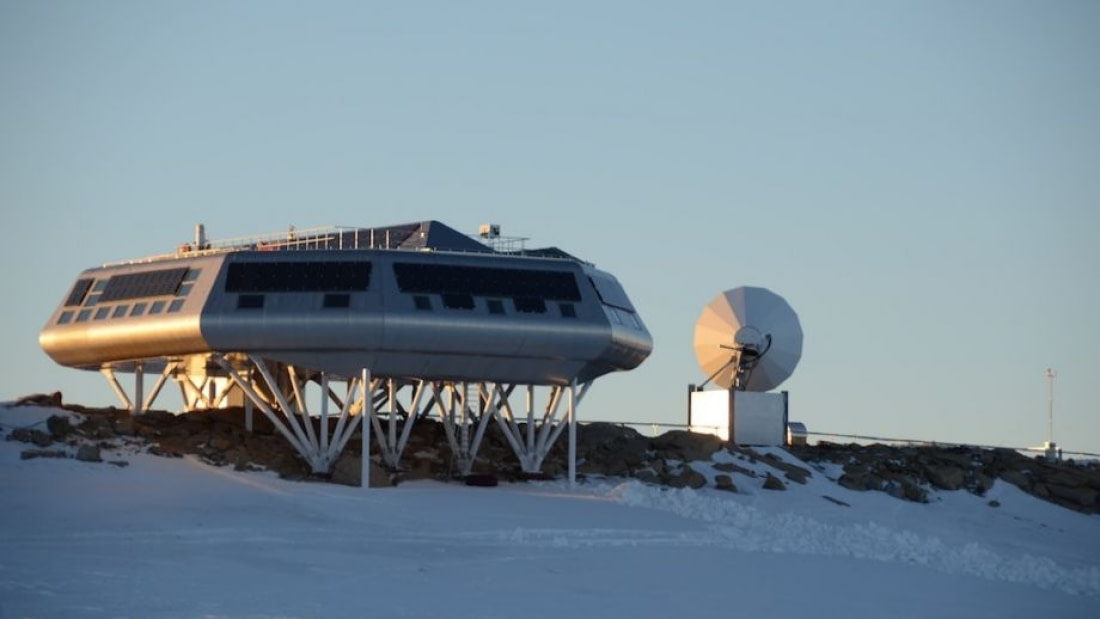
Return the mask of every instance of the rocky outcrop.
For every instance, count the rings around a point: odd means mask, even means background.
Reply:
[[[1100,463],[1051,462],[1026,456],[1012,450],[965,447],[866,446],[826,443],[788,448],[791,454],[817,471],[747,447],[727,447],[717,437],[676,430],[651,439],[630,428],[610,423],[580,424],[577,439],[577,471],[581,477],[635,478],[647,483],[680,488],[706,487],[709,474],[715,488],[738,493],[738,478],[764,489],[782,491],[827,470],[840,470],[834,481],[851,490],[884,492],[903,500],[926,503],[936,490],[963,490],[982,496],[997,482],[1010,483],[1035,496],[1084,513],[1100,513]],[[150,411],[131,419],[128,412],[112,408],[93,409],[68,404],[62,408],[80,416],[58,415],[48,418],[44,429],[16,428],[6,438],[34,445],[37,449],[24,452],[24,458],[64,456],[94,462],[103,460],[101,451],[132,443],[155,455],[170,457],[193,455],[209,463],[244,470],[275,470],[282,478],[359,485],[362,456],[358,437],[351,440],[329,474],[316,475],[263,415],[254,415],[252,432],[246,430],[243,409],[233,409],[175,415],[164,411]],[[441,423],[423,418],[415,423],[398,470],[386,469],[376,444],[372,446],[371,486],[381,487],[415,479],[458,480],[459,470]],[[490,423],[472,470],[477,479],[515,480],[562,477],[568,469],[564,436],[548,455],[538,476],[524,474],[500,429]],[[60,401],[58,396],[28,396],[30,403]]]
[[[833,463],[843,467],[843,472],[836,481],[841,485],[854,490],[874,490],[886,492],[904,500],[928,502],[931,490],[965,490],[982,497],[998,480],[1015,485],[1026,492],[1067,508],[1087,513],[1100,513],[1100,462],[1049,461],[1040,456],[1029,457],[1010,449],[993,449],[963,446],[899,446],[819,443],[813,446],[790,447],[790,451],[802,461],[810,463]]]

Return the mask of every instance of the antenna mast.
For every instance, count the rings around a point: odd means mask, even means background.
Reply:
[[[1057,375],[1057,371],[1051,368],[1047,368],[1045,374],[1048,379],[1049,384],[1048,391],[1048,445],[1053,445],[1053,412],[1054,390],[1054,380]]]

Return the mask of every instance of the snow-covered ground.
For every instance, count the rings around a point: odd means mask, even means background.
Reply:
[[[389,489],[364,490],[327,484],[284,481],[269,473],[241,473],[188,459],[167,459],[127,450],[104,453],[104,459],[130,462],[124,467],[60,459],[20,459],[26,444],[0,440],[0,617],[521,617],[772,617],[1100,617],[1100,517],[1081,515],[1043,502],[1000,482],[983,499],[964,492],[936,493],[930,505],[911,504],[882,494],[850,492],[827,479],[831,471],[816,472],[806,485],[790,483],[786,492],[762,490],[762,479],[733,474],[739,492],[663,489],[625,480],[590,480],[571,489],[563,482],[509,484],[488,488],[420,481]],[[43,421],[53,410],[0,406],[2,433]],[[763,471],[763,464],[737,460],[738,465]],[[713,476],[711,466],[696,465],[700,471]]]

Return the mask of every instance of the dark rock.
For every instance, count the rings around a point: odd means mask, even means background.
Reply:
[[[102,416],[94,415],[86,417],[77,427],[77,430],[83,435],[89,438],[96,439],[111,439],[117,437],[109,418]]]
[[[763,484],[763,488],[767,490],[786,490],[786,486],[783,481],[769,473],[768,473]]]
[[[50,435],[43,431],[31,428],[17,428],[11,432],[7,439],[26,443],[30,443],[40,447],[47,447],[54,442]]]
[[[996,500],[992,500],[988,502],[988,506],[995,508],[1000,507],[1000,502]]]
[[[1007,470],[1001,474],[1000,478],[1026,491],[1030,491],[1032,485],[1028,476],[1018,470]]]
[[[737,472],[749,477],[756,477],[757,475],[755,471],[740,466],[731,462],[720,462],[712,465],[714,469],[726,473]]]
[[[478,487],[496,487],[498,484],[498,478],[495,474],[487,473],[482,473],[480,474],[472,474],[465,476],[464,481],[466,485]]]
[[[74,428],[71,423],[68,417],[57,415],[51,415],[47,420],[47,428],[51,437],[55,440],[62,441],[67,437],[74,432]]]
[[[26,460],[38,458],[56,458],[63,459],[69,457],[68,453],[62,450],[33,449],[35,450],[25,450],[21,452],[20,456],[22,460]]]
[[[737,492],[737,488],[730,475],[722,474],[715,475],[715,489],[732,492]]]
[[[722,440],[714,435],[693,433],[680,430],[673,430],[651,440],[653,447],[657,452],[659,456],[668,459],[677,459],[686,462],[707,460],[722,447]]]
[[[62,399],[62,394],[59,390],[49,394],[34,394],[21,397],[16,401],[16,405],[29,405],[45,407],[60,408],[63,406]]]
[[[80,446],[77,451],[75,457],[77,460],[87,462],[101,462],[102,460],[99,446],[88,444]]]
[[[362,459],[360,455],[345,451],[338,459],[333,468],[330,480],[334,483],[356,487],[361,486],[362,474],[361,476]],[[393,486],[389,473],[372,459],[370,465],[370,484],[372,488]]]
[[[961,489],[965,482],[965,474],[963,469],[951,465],[943,466],[939,466],[931,465],[926,470],[926,474],[928,479],[932,485],[938,488],[951,491]]]
[[[681,488],[688,487],[696,489],[706,486],[707,481],[705,476],[688,466],[683,466],[679,473],[667,476],[664,480],[666,485],[676,488]]]
[[[843,501],[827,495],[822,495],[822,499],[823,498],[835,504],[846,507],[850,507],[851,505]]]
[[[1081,486],[1075,487],[1070,487],[1058,485],[1052,483],[1047,485],[1050,495],[1056,498],[1065,500],[1081,507],[1091,507],[1096,505],[1099,493],[1095,490],[1091,488]]]
[[[807,478],[811,476],[811,472],[806,469],[783,461],[773,454],[767,454],[762,457],[760,461],[772,467],[784,472],[786,478],[801,484],[805,484]]]

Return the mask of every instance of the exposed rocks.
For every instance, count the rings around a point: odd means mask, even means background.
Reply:
[[[66,404],[64,410],[81,414],[74,424],[68,415],[54,415],[45,422],[46,429],[15,428],[4,438],[32,444],[40,449],[23,451],[22,458],[71,457],[90,462],[103,461],[102,450],[126,444],[165,457],[195,456],[211,464],[245,470],[270,470],[287,479],[324,481],[359,486],[361,456],[359,438],[353,437],[329,474],[316,474],[264,415],[254,415],[252,432],[247,430],[242,408],[175,415],[164,411],[149,411],[131,419],[128,412],[113,408],[95,409]],[[964,490],[983,497],[998,481],[1012,484],[1033,495],[1065,507],[1087,513],[1100,513],[1100,463],[1050,462],[1038,457],[1032,459],[1013,450],[963,447],[868,446],[819,443],[788,448],[797,459],[823,471],[824,462],[836,465],[843,470],[835,482],[851,490],[884,492],[903,500],[927,503],[935,490]],[[711,477],[716,489],[738,493],[737,474],[748,480],[769,490],[787,490],[786,481],[804,485],[814,472],[783,460],[773,452],[763,453],[747,447],[726,447],[714,436],[675,431],[653,438],[613,423],[580,424],[577,437],[578,476],[628,478],[676,488],[703,488]],[[387,486],[414,479],[458,480],[460,471],[457,458],[452,454],[441,422],[420,418],[413,427],[398,468],[388,468],[376,442],[371,447],[371,486]],[[488,425],[472,473],[506,481],[562,477],[568,469],[565,436],[549,451],[537,476],[523,473],[504,435],[495,424]],[[60,394],[22,398],[27,404],[60,401]],[[68,449],[45,449],[60,444]],[[318,419],[313,430],[320,432]]]
[[[57,458],[64,459],[69,457],[68,452],[64,450],[50,449],[29,449],[21,452],[20,456],[22,460],[28,460],[38,458]]]
[[[769,472],[766,476],[763,486],[764,490],[775,490],[782,491],[786,490],[786,486],[783,481],[776,477]]]
[[[1087,513],[1100,513],[1100,462],[1078,463],[1071,461],[1048,461],[1040,456],[1029,457],[1010,449],[994,449],[960,446],[900,446],[818,443],[817,445],[791,447],[790,451],[802,461],[810,463],[830,462],[842,466],[844,472],[837,481],[849,489],[883,491],[902,499],[918,502],[928,502],[930,490],[964,490],[983,497],[998,480],[1015,485],[1026,492],[1070,509]]]
[[[57,391],[50,394],[34,394],[25,396],[18,399],[15,404],[18,406],[25,405],[29,405],[56,408],[61,408],[63,405],[61,392]]]
[[[726,474],[719,474],[715,476],[715,489],[726,491],[737,493],[737,488],[733,481],[731,476]]]
[[[723,445],[721,439],[712,435],[696,434],[681,430],[672,430],[651,440],[652,447],[663,460],[674,459],[688,462],[709,460]]]
[[[75,457],[77,460],[87,462],[102,462],[101,452],[98,446],[90,444],[81,444],[77,450]]]
[[[31,428],[16,428],[8,435],[7,440],[10,440],[33,444],[39,447],[48,447],[54,442],[50,435],[43,431]]]

